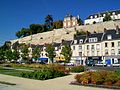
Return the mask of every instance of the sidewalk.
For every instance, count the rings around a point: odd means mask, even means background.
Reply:
[[[0,81],[4,81],[17,84],[16,87],[18,87],[22,90],[102,90],[100,89],[104,90],[108,90],[109,89],[98,88],[88,87],[73,85],[68,84],[72,81],[74,81],[74,78],[75,74],[69,75],[70,76],[61,77],[49,80],[42,81],[40,80],[36,80],[23,78],[11,76],[5,75],[0,74]]]

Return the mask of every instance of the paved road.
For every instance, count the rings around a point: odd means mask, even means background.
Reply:
[[[85,67],[89,70],[107,70],[111,71],[120,70],[120,67],[103,67],[101,66],[102,67],[98,66],[100,67],[96,66],[92,67],[94,66],[89,67],[91,66],[87,67],[89,66]]]
[[[109,90],[107,89],[99,88],[87,87],[75,85],[70,85],[69,83],[72,81],[74,81],[74,77],[76,74],[69,75],[64,77],[61,77],[49,80],[42,81],[40,80],[35,80],[23,78],[10,76],[6,75],[1,75],[0,73],[0,80],[3,81],[14,83],[16,84],[16,87],[18,87],[22,90]]]

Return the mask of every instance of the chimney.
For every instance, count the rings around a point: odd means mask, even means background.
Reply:
[[[104,29],[104,33],[106,33],[107,29],[105,27]]]
[[[119,26],[117,24],[116,29],[116,34],[119,34]]]

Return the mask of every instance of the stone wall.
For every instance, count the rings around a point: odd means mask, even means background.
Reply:
[[[116,20],[118,21],[112,21],[100,23],[89,25],[78,26],[70,28],[66,28],[56,29],[52,31],[42,33],[34,34],[35,35],[25,37],[20,39],[12,40],[10,41],[13,43],[17,41],[19,41],[21,43],[25,43],[38,44],[42,44],[56,42],[61,42],[62,39],[67,40],[73,40],[74,34],[77,32],[74,30],[79,30],[79,31],[81,30],[88,31],[92,33],[95,31],[98,32],[103,32],[104,30],[104,28],[109,29],[115,29],[117,24],[120,28],[120,20]]]

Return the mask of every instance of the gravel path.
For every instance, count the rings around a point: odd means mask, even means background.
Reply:
[[[19,88],[21,90],[107,90],[109,89],[98,88],[88,87],[73,85],[68,84],[72,81],[74,81],[74,78],[75,74],[70,75],[63,77],[53,79],[49,80],[42,81],[40,80],[35,80],[23,78],[11,76],[5,75],[0,74],[0,81],[4,81],[12,83],[15,83],[17,88]],[[0,89],[1,90],[6,90],[4,89]]]

